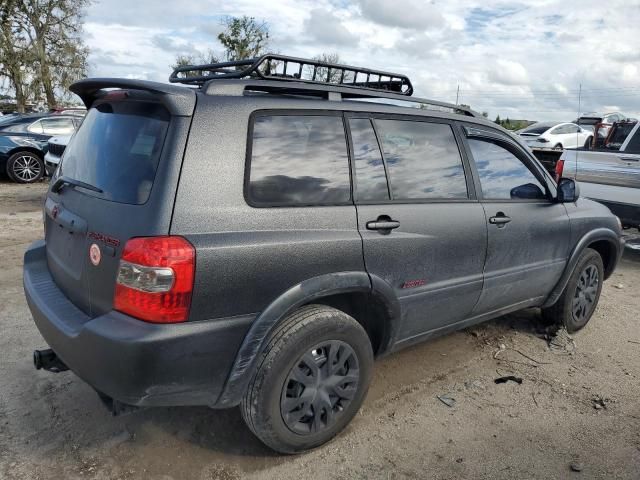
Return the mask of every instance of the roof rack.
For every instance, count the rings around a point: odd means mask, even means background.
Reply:
[[[257,58],[201,65],[192,65],[175,68],[168,80],[172,83],[181,83],[191,85],[202,85],[208,81],[222,79],[244,79],[248,78],[270,80],[302,82],[312,84],[337,85],[376,91],[393,92],[405,96],[411,96],[413,92],[413,87],[409,78],[405,75],[370,69],[274,54],[267,54]]]

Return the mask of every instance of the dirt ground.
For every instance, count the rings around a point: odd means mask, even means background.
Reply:
[[[574,336],[573,353],[551,351],[538,311],[525,311],[415,347],[378,361],[370,393],[359,415],[345,432],[329,444],[310,453],[289,457],[276,455],[260,444],[243,424],[238,410],[216,411],[205,408],[165,408],[139,411],[123,417],[110,417],[91,388],[69,372],[54,374],[34,370],[31,358],[33,349],[46,347],[31,319],[21,288],[22,255],[28,243],[42,236],[41,198],[46,185],[20,186],[0,181],[0,479],[170,479],[305,478],[366,479],[433,478],[438,479],[489,478],[494,479],[603,478],[640,479],[640,256],[626,256],[613,277],[605,285],[598,310],[587,328]],[[496,385],[495,378],[512,374],[524,380]],[[456,402],[450,407],[436,397],[446,394]],[[572,472],[571,464],[582,472]]]

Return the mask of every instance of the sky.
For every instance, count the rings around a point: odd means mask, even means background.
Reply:
[[[412,79],[416,96],[455,103],[459,87],[458,102],[470,105],[474,110],[488,112],[490,118],[571,121],[581,112],[620,111],[630,116],[640,117],[640,0],[531,0],[524,2],[492,0],[239,0],[232,1],[212,0],[185,1],[162,0],[97,0],[87,9],[84,37],[90,49],[90,76],[135,78],[167,82],[175,55],[224,50],[216,39],[225,17],[248,15],[267,23],[270,33],[270,51],[309,58],[322,53],[337,53],[343,63],[407,74]]]

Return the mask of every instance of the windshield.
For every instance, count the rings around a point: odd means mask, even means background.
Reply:
[[[66,149],[58,175],[68,177],[98,187],[102,193],[86,190],[86,193],[117,202],[133,204],[142,204],[147,201],[153,184],[169,122],[170,114],[159,104],[132,102],[115,102],[102,104],[90,109],[82,125]]]
[[[555,125],[555,123],[547,122],[540,122],[530,126],[526,128],[520,132],[521,134],[536,135],[541,135]]]

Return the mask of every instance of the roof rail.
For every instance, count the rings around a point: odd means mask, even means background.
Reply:
[[[227,79],[242,79],[251,78],[255,79],[300,82],[312,84],[337,85],[376,91],[393,92],[405,96],[411,96],[413,92],[413,87],[409,78],[405,75],[370,69],[274,54],[267,54],[257,58],[200,65],[192,65],[175,68],[169,78],[170,83],[181,83],[191,85],[202,85],[210,80]]]
[[[433,109],[444,109],[451,112],[472,117],[480,117],[478,113],[466,107],[459,105],[417,97],[412,97],[388,91],[374,91],[367,89],[336,84],[323,84],[319,85],[292,81],[285,82],[255,79],[253,80],[244,80],[212,81],[203,87],[204,93],[208,95],[242,96],[247,92],[259,92],[290,95],[296,95],[323,98],[330,100],[355,99],[384,99],[413,104],[414,107],[423,106]]]

